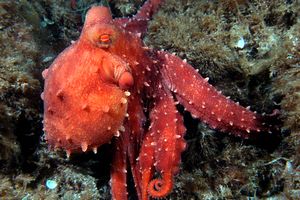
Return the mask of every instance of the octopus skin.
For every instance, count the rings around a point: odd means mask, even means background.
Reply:
[[[212,128],[227,132],[246,138],[256,133],[269,130],[263,125],[261,116],[237,104],[224,96],[208,83],[208,79],[203,77],[189,64],[175,55],[162,51],[156,51],[145,46],[141,37],[146,33],[147,24],[151,17],[158,9],[163,0],[148,0],[136,15],[131,18],[112,19],[109,8],[101,6],[94,6],[88,12],[80,38],[63,51],[43,74],[45,81],[44,91],[42,95],[44,102],[44,130],[46,134],[46,139],[51,147],[65,149],[68,155],[75,152],[97,151],[97,147],[114,140],[114,154],[111,170],[111,183],[112,198],[118,200],[127,199],[127,171],[131,170],[138,198],[142,200],[165,197],[173,190],[173,176],[179,172],[180,157],[186,146],[184,135],[186,130],[184,126],[182,117],[175,108],[179,102],[195,117],[206,123]]]

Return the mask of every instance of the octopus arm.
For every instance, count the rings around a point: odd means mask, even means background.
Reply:
[[[148,198],[148,185],[152,178],[154,173],[154,147],[151,145],[155,142],[154,136],[154,132],[150,131],[145,134],[143,142],[138,159],[137,167],[139,172],[139,177],[140,179],[138,184],[140,184],[141,192],[140,196],[141,196],[140,200],[147,200]]]
[[[141,102],[140,103],[141,96],[135,93],[130,96],[129,100],[128,109],[128,121],[127,121],[130,131],[130,144],[132,144],[128,147],[133,149],[129,155],[129,159],[131,163],[134,163],[136,158],[138,155],[138,151],[140,148],[144,133],[144,127],[143,127],[146,121],[146,119]]]
[[[218,129],[225,132],[229,132],[236,135],[240,135],[246,138],[250,136],[249,132],[257,133],[266,129],[262,124],[262,117],[239,105],[223,95],[208,83],[208,78],[204,78],[196,72],[194,68],[183,60],[172,54],[169,54],[165,52],[158,52],[158,56],[162,65],[162,71],[166,85],[175,95],[178,101],[195,117],[200,119],[215,129]]]
[[[153,15],[154,14],[155,14],[160,6],[164,1],[165,0],[147,0],[134,17],[134,18],[139,19],[141,19],[150,20]]]
[[[181,152],[185,149],[186,144],[183,138],[185,131],[182,119],[176,110],[175,103],[171,94],[167,89],[161,88],[157,93],[157,98],[155,102],[155,105],[150,115],[151,122],[150,129],[153,138],[150,144],[150,148],[155,150],[154,153],[154,157],[152,160],[154,166],[160,177],[156,178],[145,184],[147,184],[148,195],[154,198],[162,198],[168,195],[172,191],[173,185],[173,175],[177,173],[179,168]],[[147,177],[147,182],[152,178],[150,173],[150,177]]]
[[[149,20],[143,20],[145,19],[140,20],[133,18],[119,18],[114,20],[116,25],[124,29],[128,32],[132,33],[140,37],[144,36],[147,31],[148,21]]]
[[[126,163],[127,155],[127,148],[129,144],[129,138],[125,136],[129,135],[128,134],[128,132],[124,132],[124,133],[119,136],[121,137],[116,138],[114,145],[115,145],[115,152],[114,152],[111,170],[111,178],[110,182],[111,188],[112,199],[117,200],[126,200],[127,198],[127,183],[126,185],[127,177],[127,161]]]
[[[143,110],[143,108],[140,102],[141,97],[137,94],[132,94],[129,101],[128,110],[128,119],[126,123],[130,132],[129,136],[128,134],[129,139],[128,152],[128,159],[130,163],[131,169],[132,174],[134,181],[136,184],[135,188],[136,188],[139,199],[141,199],[141,191],[140,182],[139,165],[136,159],[138,157],[141,144],[142,138],[144,134],[144,130],[143,126],[146,120]],[[125,127],[126,129],[126,124]]]
[[[148,23],[149,21],[152,17],[154,13],[156,13],[160,5],[163,1],[164,0],[149,0],[144,3],[144,4],[140,9],[136,15],[131,18],[120,18],[114,19],[115,24],[129,32],[137,34],[140,37],[146,33],[147,31]]]
[[[143,128],[143,124],[146,120],[144,114],[143,109],[140,103],[140,96],[135,93],[129,94],[131,93],[127,91],[126,93],[129,98],[127,118],[124,122],[124,132],[121,133],[119,138],[116,138],[114,145],[116,150],[114,154],[111,173],[111,184],[113,199],[119,200],[123,200],[127,199],[126,185],[127,161],[127,157],[130,164],[132,173],[136,187],[137,193],[140,199],[141,195],[140,180],[139,165],[136,159],[138,156],[138,151],[140,147],[140,142],[142,139],[144,129]]]

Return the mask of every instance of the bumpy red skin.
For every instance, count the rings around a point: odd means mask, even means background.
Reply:
[[[150,196],[157,198],[165,197],[172,191],[173,183],[173,177],[179,170],[181,152],[185,149],[186,144],[183,138],[185,131],[182,118],[176,109],[177,101],[181,104],[196,117],[205,122],[213,128],[232,133],[245,138],[255,133],[266,130],[261,124],[260,116],[238,105],[221,94],[202,77],[187,63],[176,56],[162,51],[157,51],[145,47],[140,36],[146,32],[147,22],[160,4],[162,0],[153,0],[146,2],[137,15],[130,19],[112,19],[109,8],[103,7],[94,7],[89,10],[83,30],[79,40],[62,52],[50,67],[42,73],[45,79],[45,88],[42,96],[44,100],[44,126],[47,141],[51,146],[65,148],[69,154],[75,151],[97,150],[99,146],[110,141],[114,135],[118,137],[118,129],[122,130],[120,136],[115,139],[115,153],[112,165],[111,176],[111,183],[113,199],[127,200],[126,177],[128,159],[134,180],[139,199],[147,200]],[[150,120],[150,127],[146,129],[144,125],[145,121]],[[144,114],[145,109],[149,111],[150,116],[147,120]],[[155,171],[160,174],[160,178],[153,179]]]

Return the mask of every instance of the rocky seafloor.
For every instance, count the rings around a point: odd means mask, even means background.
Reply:
[[[278,118],[282,121],[278,133],[266,134],[254,139],[245,140],[213,130],[198,120],[192,118],[188,112],[182,111],[187,129],[186,140],[189,146],[182,156],[181,172],[176,176],[173,192],[165,199],[299,199],[300,195],[300,48],[300,4],[298,0],[274,1],[225,0],[215,1],[189,0],[165,0],[164,4],[150,23],[149,31],[144,40],[147,45],[153,48],[167,50],[187,59],[204,76],[210,77],[210,83],[243,106],[251,105],[251,109],[261,113],[270,113],[275,109],[279,109],[281,114]],[[97,155],[89,153],[75,155],[68,159],[63,151],[49,151],[42,130],[43,105],[40,96],[43,86],[41,72],[48,67],[57,55],[74,40],[79,36],[86,10],[93,4],[99,2],[90,0],[82,1],[27,0],[9,1],[0,0],[0,150],[0,199],[110,199],[109,174],[109,162],[112,154],[110,145],[105,145],[99,149]],[[143,0],[111,0],[109,4],[115,17],[128,16],[135,13]],[[136,199],[133,188],[129,192],[130,199]]]

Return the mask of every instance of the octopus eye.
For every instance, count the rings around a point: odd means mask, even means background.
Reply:
[[[112,43],[111,36],[112,35],[107,34],[104,34],[100,35],[99,39],[99,43],[100,47],[104,48],[108,48],[111,43]]]

